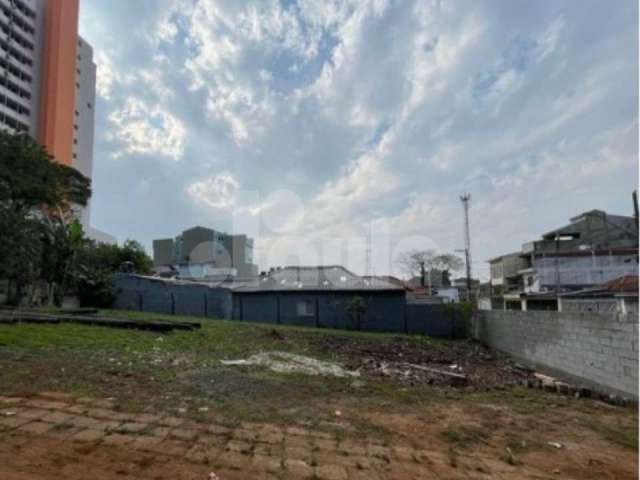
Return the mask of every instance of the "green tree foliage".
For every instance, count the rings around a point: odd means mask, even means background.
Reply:
[[[74,254],[82,243],[82,229],[72,215],[72,208],[86,205],[91,195],[90,180],[71,167],[57,163],[39,144],[25,134],[13,135],[0,130],[0,276],[8,279],[13,286],[10,290],[10,298],[14,303],[20,301],[24,295],[26,286],[42,280],[52,285],[51,294],[55,292],[55,284],[63,287],[68,277],[72,272]],[[60,300],[61,294],[55,297]]]
[[[91,194],[90,180],[72,168],[55,162],[41,146],[27,135],[12,135],[2,130],[0,134],[0,276],[7,278],[14,287],[11,293],[12,301],[17,302],[23,297],[25,287],[40,278],[52,285],[64,285],[65,277],[69,272],[74,249],[78,247],[82,234],[72,224],[72,207],[86,205]]]
[[[122,246],[88,242],[78,253],[77,289],[80,302],[82,306],[102,307],[110,307],[114,301],[116,292],[114,291],[112,279],[114,273],[120,270],[123,263],[132,262],[135,273],[148,274],[152,272],[153,262],[139,243],[133,240],[126,240]]]

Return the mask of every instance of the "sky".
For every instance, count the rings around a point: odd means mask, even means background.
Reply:
[[[522,244],[568,222],[570,217],[595,208],[618,214],[632,215],[631,192],[638,184],[638,5],[636,1],[514,0],[258,0],[81,0],[80,33],[93,46],[97,72],[96,130],[93,179],[92,224],[122,240],[137,239],[151,252],[152,239],[172,237],[195,224],[255,237],[255,255],[261,269],[281,265],[343,264],[358,273],[399,274],[398,253],[415,248],[449,253],[465,248],[461,194],[471,193],[470,220],[473,274],[487,278],[489,258],[519,250]]]

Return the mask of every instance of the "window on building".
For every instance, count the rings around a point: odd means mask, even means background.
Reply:
[[[299,300],[297,303],[297,315],[301,317],[311,317],[315,316],[315,303],[311,300]]]

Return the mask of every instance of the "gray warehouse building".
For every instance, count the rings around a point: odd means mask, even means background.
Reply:
[[[404,318],[405,292],[404,288],[376,278],[363,279],[341,266],[333,266],[303,267],[295,266],[276,270],[260,278],[258,282],[240,286],[234,289],[233,302],[233,317],[239,320],[252,320],[278,324],[299,325],[343,329],[354,329],[372,331],[404,331]],[[355,314],[351,305],[358,301],[362,302],[362,313]]]
[[[188,281],[121,274],[115,277],[117,297],[114,307],[118,309],[193,316],[282,325],[292,325],[351,330],[421,334],[444,338],[464,337],[465,321],[460,312],[442,305],[407,302],[404,288],[378,278],[360,277],[340,266],[321,266],[317,267],[289,267],[278,269],[251,281]],[[354,305],[360,305],[359,310],[354,310]]]

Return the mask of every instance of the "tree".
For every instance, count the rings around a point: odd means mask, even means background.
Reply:
[[[354,322],[356,330],[361,330],[361,319],[365,312],[367,308],[367,304],[365,299],[359,296],[353,296],[347,305],[346,309],[348,314],[351,316]]]
[[[150,273],[154,263],[139,243],[133,240],[126,240],[122,246],[89,242],[80,250],[78,258],[77,281],[76,285],[80,302],[82,306],[100,307],[105,308],[110,307],[115,299],[115,292],[113,284],[113,275],[120,270],[121,265],[125,262],[131,262],[137,273],[146,274]]]
[[[409,279],[421,275],[422,264],[426,269],[428,269],[431,263],[436,254],[434,250],[420,250],[414,249],[398,254],[396,262],[402,271]]]
[[[409,279],[421,275],[422,264],[427,271],[436,270],[444,272],[453,272],[461,270],[464,265],[463,260],[458,256],[451,254],[438,254],[433,250],[419,250],[415,249],[399,253],[396,261],[403,272]]]
[[[431,268],[436,269],[442,271],[453,272],[460,271],[464,266],[464,261],[459,257],[455,255],[451,254],[443,254],[435,256],[431,260]]]
[[[140,243],[134,240],[127,239],[124,243],[119,252],[118,260],[119,262],[116,269],[125,262],[130,262],[133,264],[135,272],[141,274],[151,274],[153,267],[153,261],[149,255],[146,252]]]
[[[7,278],[14,287],[10,292],[10,301],[17,304],[23,296],[25,287],[44,275],[48,279],[63,278],[71,255],[68,248],[77,248],[77,235],[70,226],[73,217],[72,210],[75,206],[85,206],[91,194],[90,180],[71,167],[57,163],[39,144],[25,134],[14,135],[0,130],[0,276]],[[64,245],[59,242],[67,241],[72,242]]]
[[[47,297],[49,305],[61,305],[65,293],[68,287],[72,286],[77,275],[77,267],[78,253],[88,241],[85,237],[81,224],[74,218],[54,216],[46,218],[42,225],[42,240],[41,279],[47,283],[48,289]]]

